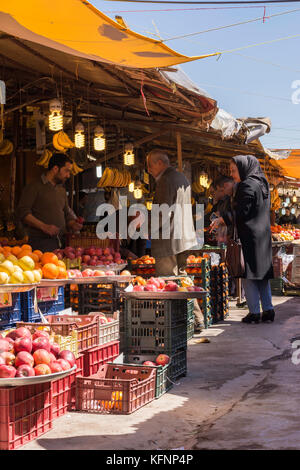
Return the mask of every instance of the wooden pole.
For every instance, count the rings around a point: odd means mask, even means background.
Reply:
[[[178,131],[176,134],[177,142],[177,150],[178,164],[178,168],[181,173],[182,171],[182,148],[181,135]]]
[[[10,200],[10,215],[14,214],[15,199],[16,179],[16,155],[18,147],[19,141],[19,133],[20,135],[19,128],[19,112],[15,110],[13,119],[14,135],[13,143],[14,147],[13,152],[11,158],[11,173]]]

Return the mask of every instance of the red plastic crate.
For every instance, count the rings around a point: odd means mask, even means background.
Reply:
[[[118,357],[119,353],[119,347],[120,341],[112,341],[96,348],[94,348],[84,352],[84,363],[83,372],[84,370],[83,376],[87,377],[94,374],[98,372],[99,367],[109,362],[111,362]]]
[[[126,365],[105,364],[99,368],[98,373],[88,377],[78,377],[76,380],[76,410],[92,413],[111,414],[130,414],[138,409],[154,400],[155,396],[156,372],[153,367],[141,366],[137,367],[125,364]]]
[[[52,413],[53,419],[57,418],[63,415],[68,411],[76,409],[75,408],[76,382],[76,377],[84,375],[83,374],[84,357],[82,353],[76,360],[77,369],[68,376],[64,378],[58,380],[51,383],[52,391]]]
[[[52,429],[52,400],[51,383],[16,387],[0,387],[0,450],[14,450],[37,438]]]

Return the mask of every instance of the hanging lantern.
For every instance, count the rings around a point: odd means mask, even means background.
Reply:
[[[285,208],[282,208],[281,213],[283,215],[285,215],[286,211]]]
[[[128,187],[129,192],[133,193],[135,188],[135,186],[134,182],[131,182]]]
[[[151,211],[152,209],[152,204],[153,206],[152,200],[148,200],[147,202],[146,200],[146,207],[148,211]]]
[[[130,166],[134,165],[135,161],[135,156],[133,150],[133,146],[131,143],[127,143],[125,146],[124,159],[124,165],[129,166]]]
[[[294,207],[291,209],[291,213],[294,214],[295,214],[296,211]]]
[[[85,142],[84,127],[82,123],[81,122],[77,124],[75,128],[75,147],[79,149],[83,148],[85,146]]]
[[[51,131],[56,132],[61,131],[63,128],[63,122],[62,107],[61,102],[57,99],[55,99],[50,102],[49,128]]]
[[[199,178],[199,184],[205,188],[209,186],[207,186],[208,184],[208,176],[204,171],[200,173]]]
[[[143,195],[143,193],[141,189],[137,188],[133,190],[135,191],[133,192],[134,194],[135,199],[141,199]]]
[[[297,197],[295,192],[295,190],[292,198],[292,202],[295,203],[297,202]]]
[[[290,198],[287,194],[287,196],[285,200],[285,201],[288,205],[290,202]]]
[[[94,149],[97,151],[101,151],[105,150],[106,142],[104,135],[104,131],[102,127],[101,126],[97,126],[94,131]]]

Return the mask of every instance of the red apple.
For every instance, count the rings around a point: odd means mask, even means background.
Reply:
[[[110,248],[105,248],[103,251],[103,253],[106,257],[106,255],[110,255],[111,253]]]
[[[6,352],[11,351],[11,343],[7,341],[4,339],[0,339],[0,355],[2,352]]]
[[[20,327],[15,330],[12,331],[6,335],[14,340],[17,338],[26,337],[31,338],[31,333],[29,329],[24,327]]]
[[[33,335],[32,338],[32,340],[34,340],[40,337],[43,337],[48,339],[49,341],[49,333],[47,331],[41,330],[36,330]]]
[[[5,365],[5,360],[0,354],[0,365]]]
[[[10,352],[6,351],[1,353],[1,356],[4,360],[6,365],[15,365],[15,360],[16,358],[14,354]]]
[[[50,354],[51,362],[51,363],[57,360],[57,358],[52,352],[48,353]]]
[[[64,371],[63,370],[63,369],[61,365],[58,361],[52,361],[50,364],[50,368],[52,373],[56,373]]]
[[[118,252],[114,253],[115,260],[116,259],[121,259],[121,254]]]
[[[35,372],[34,368],[29,366],[30,365],[24,364],[20,366],[17,369],[16,373],[16,377],[28,377],[35,376]]]
[[[50,353],[48,350],[42,349],[38,349],[33,353],[33,357],[36,365],[41,364],[48,364],[48,366],[51,362],[51,358]]]
[[[83,277],[91,277],[93,273],[94,272],[90,269],[87,269],[83,271],[82,274]]]
[[[22,351],[18,353],[15,360],[15,367],[17,367],[17,368],[22,365],[27,365],[31,367],[33,367],[34,363],[34,359],[32,355],[25,351]]]
[[[157,366],[157,364],[151,361],[145,361],[144,363],[143,361],[143,365],[148,366]]]
[[[48,364],[40,363],[34,367],[35,375],[38,376],[43,375],[47,375],[52,373],[50,368]]]
[[[18,353],[22,351],[26,351],[29,353],[31,352],[33,345],[31,338],[25,337],[21,338],[18,338],[15,340],[14,347],[15,352]]]
[[[111,317],[107,317],[107,321],[108,323],[111,322],[116,321]]]
[[[76,274],[74,270],[67,270],[67,274],[69,279],[76,278]]]
[[[75,365],[76,361],[75,357],[73,353],[74,352],[72,352],[68,350],[62,350],[59,355],[59,359],[63,359],[67,361],[70,365],[72,368]]]
[[[64,371],[67,370],[69,370],[71,367],[70,363],[64,359],[61,358],[56,361],[57,363],[58,361]]]
[[[60,350],[60,346],[56,343],[50,343],[50,352],[57,358],[59,356]]]
[[[50,343],[48,339],[44,337],[37,337],[32,343],[32,352],[34,352],[40,349],[46,350],[46,351],[50,352],[51,348],[51,347]]]
[[[6,337],[2,339],[4,339],[7,343],[8,342],[10,346],[9,347],[9,351],[12,352],[14,351],[14,340],[12,338]]]
[[[101,257],[103,253],[103,252],[102,248],[96,248],[95,252],[96,254],[96,256]]]
[[[113,271],[106,271],[105,275],[108,276],[115,276],[115,272]]]
[[[0,378],[11,378],[15,377],[16,373],[16,371],[15,367],[8,365],[0,365]]]
[[[82,255],[82,260],[83,264],[87,264],[89,263],[91,259],[90,255],[84,255],[83,257]]]
[[[101,270],[95,270],[94,272],[94,276],[99,277],[105,276],[105,272]]]
[[[133,291],[136,292],[144,291],[144,286],[138,285],[137,285],[133,287]]]
[[[164,354],[161,354],[157,356],[156,360],[155,360],[157,365],[161,365],[163,366],[167,364],[169,364],[170,360],[170,357],[169,356]]]
[[[144,287],[144,291],[148,291],[157,292],[158,290],[157,286],[153,284],[149,284]]]

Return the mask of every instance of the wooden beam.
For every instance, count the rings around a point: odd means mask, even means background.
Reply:
[[[177,144],[177,149],[178,167],[179,171],[182,172],[182,148],[181,135],[178,131],[176,134]]]
[[[154,139],[169,132],[169,129],[164,129],[154,134],[148,135],[144,137],[133,143],[133,147],[138,147],[144,144],[145,143],[153,141]],[[105,157],[104,157],[96,162],[95,163],[99,164],[105,162],[114,158],[118,156],[123,153],[123,148],[121,148],[114,151]]]

